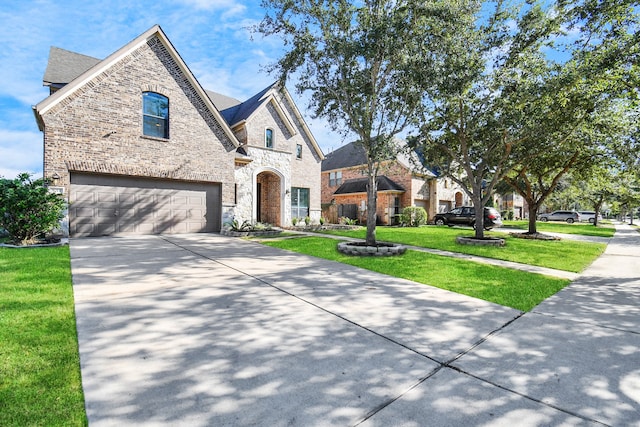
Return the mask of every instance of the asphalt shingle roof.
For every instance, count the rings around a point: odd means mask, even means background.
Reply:
[[[351,167],[366,164],[367,162],[365,151],[361,144],[359,144],[352,142],[337,149],[326,155],[324,160],[322,162],[321,171],[327,171]]]
[[[336,194],[344,194],[363,193],[367,191],[368,178],[359,178],[347,180],[333,193]],[[377,187],[378,191],[399,191],[404,192],[406,189],[389,178],[383,175],[377,177]]]
[[[47,85],[63,85],[70,82],[102,60],[66,50],[51,46],[50,51],[49,58],[46,70],[42,81]]]

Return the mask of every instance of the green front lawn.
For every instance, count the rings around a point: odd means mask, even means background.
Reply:
[[[343,255],[336,250],[337,243],[335,239],[319,237],[303,237],[272,241],[262,241],[266,245],[340,262],[396,277],[404,278],[524,311],[528,311],[545,299],[554,294],[567,285],[570,281],[520,271],[410,250],[401,256],[385,257],[360,257]]]
[[[536,227],[538,232],[547,232],[567,234],[575,234],[587,236],[592,236],[609,238],[613,237],[616,228],[609,222],[605,220],[605,221],[599,223],[597,227],[591,224],[583,223],[579,223],[569,224],[565,222],[547,222],[537,221]],[[503,221],[504,227],[513,228],[524,230],[528,230],[528,221],[519,220],[517,221],[507,221]]]
[[[57,247],[12,249],[0,248],[0,426],[47,426],[51,425],[82,426],[87,424],[82,391],[70,267],[69,247]]]
[[[492,258],[573,272],[580,272],[594,261],[606,248],[605,244],[567,240],[553,241],[531,240],[516,238],[504,233],[492,232],[485,233],[486,236],[502,237],[506,239],[506,247],[470,246],[456,243],[456,236],[473,236],[474,231],[470,228],[425,226],[416,228],[412,227],[401,228],[395,227],[377,227],[376,232],[377,240],[385,242],[394,242],[409,245],[455,252]],[[364,239],[366,235],[365,227],[360,229],[347,231],[326,231],[330,234]]]

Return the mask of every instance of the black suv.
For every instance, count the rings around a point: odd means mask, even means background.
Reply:
[[[458,225],[475,226],[475,211],[474,207],[462,206],[463,207],[458,207],[446,213],[440,213],[435,215],[434,222],[437,225],[446,225],[450,226]],[[501,214],[494,208],[486,207],[484,209],[484,228],[488,230],[494,227],[502,226]]]

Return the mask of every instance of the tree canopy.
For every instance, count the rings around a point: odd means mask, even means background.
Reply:
[[[395,156],[398,146],[392,142],[401,132],[411,130],[410,147],[421,155],[425,165],[459,183],[478,208],[487,204],[497,183],[504,179],[533,205],[534,227],[536,210],[554,188],[560,178],[571,169],[591,165],[598,156],[624,154],[633,159],[633,148],[610,150],[602,138],[607,116],[624,106],[638,107],[638,60],[640,40],[635,2],[629,0],[483,1],[475,0],[366,0],[357,2],[320,0],[262,0],[268,13],[255,30],[265,35],[281,37],[285,54],[269,68],[283,83],[294,76],[298,92],[310,92],[310,105],[315,115],[326,118],[333,129],[363,145],[367,159],[367,244],[375,244],[377,177],[381,162]],[[483,215],[476,216],[476,237],[483,237]],[[626,139],[635,145],[637,130],[634,137]]]
[[[536,210],[557,184],[558,180],[570,169],[591,164],[602,152],[603,140],[593,137],[594,129],[599,131],[620,98],[635,97],[635,88],[630,88],[625,78],[637,71],[637,18],[629,2],[621,6],[612,2],[594,0],[576,3],[561,1],[556,3],[530,1],[523,5],[495,1],[493,10],[479,19],[465,34],[466,54],[462,45],[455,53],[455,60],[444,63],[441,81],[429,93],[420,131],[413,139],[413,145],[423,153],[426,164],[433,166],[459,183],[478,207],[487,203],[496,184],[503,178],[528,201],[530,212],[530,232],[535,232]],[[476,218],[476,237],[482,237],[482,218]]]
[[[478,3],[461,1],[459,5],[445,0],[366,0],[361,2],[318,0],[264,0],[263,5],[268,13],[256,29],[261,34],[278,36],[284,41],[285,53],[270,69],[284,83],[294,74],[298,92],[310,92],[310,106],[315,115],[326,118],[331,127],[346,137],[354,138],[364,149],[367,159],[368,182],[367,193],[367,244],[375,244],[377,193],[376,180],[381,162],[396,156],[398,147],[392,140],[412,122],[422,104],[423,87],[416,82],[414,71],[419,68],[423,82],[431,80],[440,71],[434,66],[442,61],[434,59],[443,54],[442,42],[452,34],[458,34],[462,24],[470,19],[469,7],[477,7]]]

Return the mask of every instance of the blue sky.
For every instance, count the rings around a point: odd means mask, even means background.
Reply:
[[[0,75],[0,177],[11,178],[22,172],[30,172],[40,177],[42,173],[42,133],[38,130],[32,111],[33,106],[48,96],[48,91],[42,84],[50,47],[54,46],[99,58],[106,57],[154,25],[159,24],[203,87],[242,100],[246,99],[273,82],[275,78],[263,71],[263,67],[276,59],[281,52],[280,40],[254,35],[253,39],[248,27],[259,22],[264,14],[258,0],[179,0],[167,1],[127,0],[77,0],[61,1],[39,0],[4,0],[0,5]],[[297,95],[290,83],[289,88],[319,144],[325,153],[345,144],[341,137],[331,133],[323,121],[312,119],[306,108],[306,101]]]

